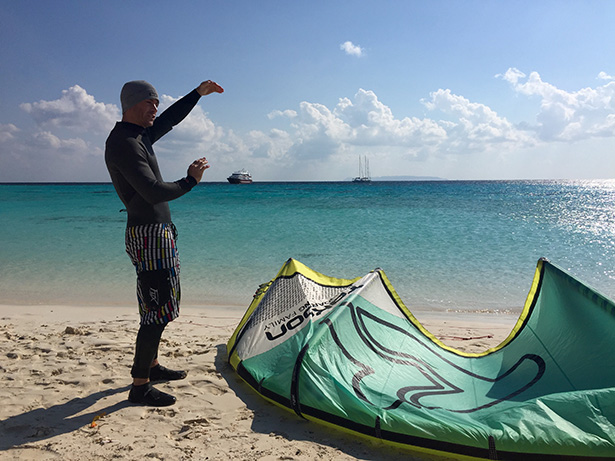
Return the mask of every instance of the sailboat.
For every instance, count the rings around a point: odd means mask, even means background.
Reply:
[[[351,180],[354,182],[371,182],[371,179],[369,171],[369,161],[365,155],[362,163],[361,156],[359,156],[359,175]]]

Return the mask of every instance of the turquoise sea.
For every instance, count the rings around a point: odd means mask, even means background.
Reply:
[[[248,186],[206,182],[170,205],[179,231],[183,305],[222,305],[247,307],[258,285],[273,278],[286,259],[292,257],[326,275],[347,278],[363,275],[375,268],[382,268],[410,310],[521,310],[530,286],[537,260],[543,256],[612,299],[615,295],[615,180],[601,181],[432,181],[352,183],[348,182],[254,183]],[[0,186],[0,215],[3,225],[3,243],[0,248],[0,291],[4,304],[135,305],[135,273],[124,250],[125,214],[111,184],[4,184]]]

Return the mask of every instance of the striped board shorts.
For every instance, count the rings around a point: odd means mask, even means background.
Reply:
[[[133,226],[127,228],[125,238],[126,250],[136,270],[137,276],[137,295],[141,320],[141,325],[160,324],[166,324],[179,316],[179,308],[181,293],[179,276],[180,272],[179,254],[176,246],[177,230],[172,223]]]

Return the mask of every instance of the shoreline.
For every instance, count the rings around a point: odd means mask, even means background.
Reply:
[[[122,306],[83,307],[51,305],[0,305],[0,397],[4,403],[0,409],[0,458],[81,460],[94,457],[101,460],[146,458],[155,459],[228,459],[293,460],[332,459],[350,460],[405,459],[433,459],[424,455],[348,434],[306,421],[268,402],[251,390],[226,362],[226,343],[247,309],[236,306],[182,306],[180,317],[168,325],[161,342],[160,362],[172,368],[189,370],[187,380],[156,384],[159,389],[176,395],[178,402],[172,407],[154,408],[130,404],[127,400],[131,379],[129,375],[138,323],[137,307]],[[518,315],[450,312],[432,314],[412,312],[425,328],[447,345],[468,352],[479,352],[496,346],[508,336],[517,319]]]

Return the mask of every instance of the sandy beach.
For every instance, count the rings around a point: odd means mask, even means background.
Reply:
[[[182,307],[181,317],[170,324],[164,334],[160,350],[160,363],[172,368],[189,370],[187,380],[156,384],[159,389],[177,396],[177,403],[172,407],[154,408],[130,404],[127,399],[134,342],[138,326],[137,307],[0,306],[0,460],[150,459],[155,460],[335,460],[427,459],[409,451],[390,447],[382,443],[331,430],[270,404],[250,389],[226,362],[226,343],[245,311],[236,307]],[[517,319],[515,314],[441,313],[418,316],[426,328],[447,345],[469,352],[479,352],[495,346],[507,337]]]

